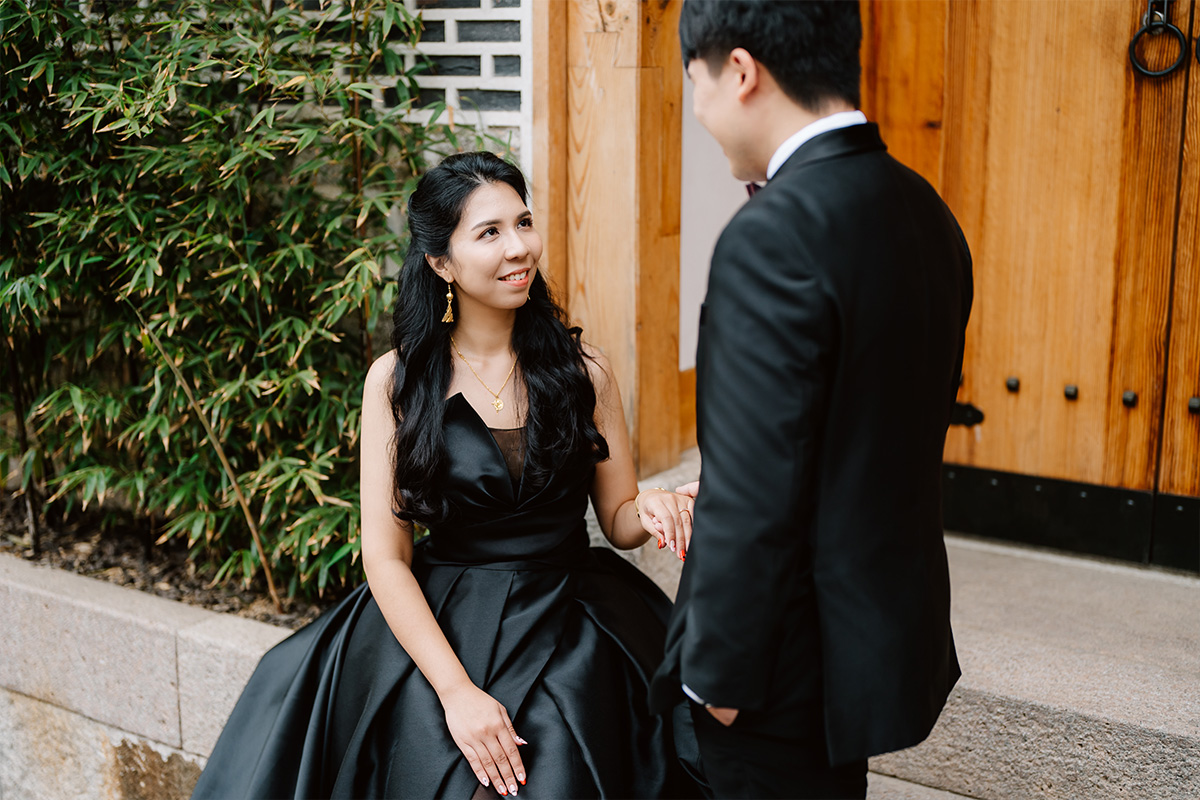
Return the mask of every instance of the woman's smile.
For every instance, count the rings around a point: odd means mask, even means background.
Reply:
[[[528,285],[530,278],[530,268],[526,268],[519,271],[511,273],[499,279],[504,282],[519,288]]]

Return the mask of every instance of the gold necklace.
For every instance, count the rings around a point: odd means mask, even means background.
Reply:
[[[500,388],[499,391],[492,391],[474,369],[470,363],[463,354],[459,351],[452,335],[450,337],[453,348],[460,359],[466,364],[468,368],[481,385],[494,397],[492,404],[498,414],[504,408],[504,404],[499,395],[504,389],[515,370],[516,362],[515,358],[511,368]]]

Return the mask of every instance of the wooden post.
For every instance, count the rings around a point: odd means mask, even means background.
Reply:
[[[532,19],[533,147],[531,187],[533,217],[544,238],[544,250],[541,263],[560,302],[566,302],[566,291],[569,281],[566,238],[567,202],[567,167],[566,36],[567,5],[559,0],[534,0]]]
[[[535,203],[548,235],[546,260],[574,321],[583,326],[585,339],[603,350],[612,363],[621,391],[639,474],[649,474],[678,464],[681,436],[678,356],[679,214],[682,72],[676,30],[680,4],[631,0],[538,0],[534,7]],[[565,74],[565,92],[553,81]]]

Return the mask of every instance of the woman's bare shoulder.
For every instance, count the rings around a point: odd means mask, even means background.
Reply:
[[[390,395],[393,376],[397,358],[394,350],[389,350],[373,362],[366,376],[364,387],[364,395],[371,393],[382,393],[385,397]]]

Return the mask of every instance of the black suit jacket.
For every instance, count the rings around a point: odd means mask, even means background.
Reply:
[[[786,735],[824,734],[832,764],[914,745],[927,736],[960,673],[950,630],[948,573],[941,518],[941,461],[948,420],[957,390],[972,289],[970,253],[953,215],[925,180],[889,156],[874,124],[865,124],[823,133],[801,146],[730,222],[716,245],[701,319],[697,360],[697,426],[703,469],[694,532],[668,634],[666,659],[653,680],[651,702],[660,711],[680,699],[680,680],[711,704],[743,709],[735,724]]]

